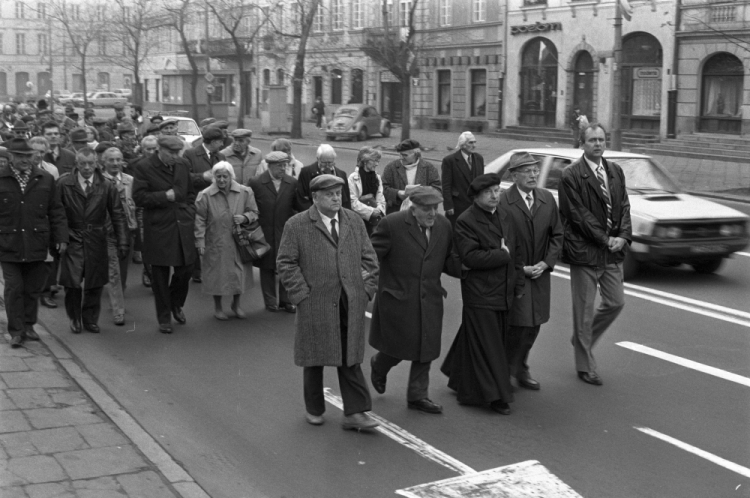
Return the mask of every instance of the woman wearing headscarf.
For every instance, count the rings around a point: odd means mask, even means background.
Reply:
[[[199,193],[196,200],[196,211],[195,232],[196,246],[202,259],[202,289],[204,293],[213,295],[215,308],[214,317],[220,320],[229,319],[222,307],[222,296],[232,296],[231,309],[238,318],[245,318],[245,313],[240,307],[241,294],[253,286],[252,263],[243,264],[232,234],[233,226],[253,222],[258,219],[258,209],[252,189],[236,182],[232,165],[226,161],[220,161],[213,166],[211,171],[213,178],[212,184]]]
[[[361,216],[365,223],[368,235],[371,235],[374,228],[386,212],[386,205],[381,178],[376,171],[381,157],[380,151],[368,146],[360,148],[357,160],[357,165],[355,171],[349,175],[348,180],[352,210]]]

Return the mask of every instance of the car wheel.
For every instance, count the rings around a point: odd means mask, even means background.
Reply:
[[[390,123],[386,123],[386,124],[382,126],[381,135],[385,138],[389,137],[391,133],[391,128]]]
[[[640,269],[640,264],[635,258],[629,250],[625,257],[623,265],[623,276],[624,280],[632,280],[638,273]]]
[[[717,258],[708,260],[699,263],[695,263],[691,265],[696,272],[703,274],[711,274],[715,272],[719,269],[723,262],[723,258]]]
[[[357,141],[364,141],[368,139],[368,133],[366,128],[362,127],[358,133],[357,136]]]

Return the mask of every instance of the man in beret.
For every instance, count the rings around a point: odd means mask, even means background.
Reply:
[[[503,415],[509,415],[513,394],[504,343],[507,334],[508,314],[512,307],[514,299],[520,299],[524,291],[524,279],[520,244],[508,214],[498,207],[501,189],[499,176],[493,173],[480,175],[472,181],[468,193],[474,200],[473,205],[458,217],[455,227],[454,242],[463,267],[468,269],[461,281],[463,307],[462,324],[441,369],[449,378],[448,387],[457,392],[457,401],[462,404],[488,405],[491,410]]]
[[[121,103],[118,103],[113,105],[115,112],[115,116],[107,121],[107,125],[111,130],[116,131],[121,123],[126,122],[130,122],[130,119],[126,117],[125,109],[125,105]]]
[[[284,172],[290,156],[282,152],[275,151],[266,155],[265,160],[270,168],[259,176],[251,178],[248,184],[254,193],[259,212],[259,222],[267,242],[271,247],[270,251],[260,259],[254,262],[254,266],[258,267],[260,272],[261,288],[265,306],[268,311],[275,312],[283,310],[290,313],[296,313],[296,306],[290,302],[284,284],[279,281],[277,294],[276,258],[286,222],[300,209],[296,193],[297,180]]]
[[[80,150],[84,148],[88,148],[88,136],[86,130],[82,128],[76,128],[71,131],[69,135],[70,144],[70,150],[75,153]]]
[[[61,147],[61,138],[60,125],[54,120],[46,121],[42,126],[42,136],[47,139],[50,147],[49,152],[45,154],[44,159],[47,162],[57,167],[60,176],[71,172],[74,168],[76,163],[75,154],[69,150]]]
[[[325,408],[323,366],[336,366],[344,407],[344,417],[342,423],[344,429],[363,430],[375,428],[378,424],[363,412],[371,411],[371,398],[360,366],[364,356],[365,312],[369,301],[376,291],[378,271],[377,257],[370,242],[362,219],[355,213],[342,207],[342,192],[346,181],[336,175],[322,174],[314,178],[310,185],[314,205],[307,210],[294,216],[287,222],[282,236],[277,258],[279,277],[287,292],[290,302],[298,307],[294,348],[295,364],[302,367],[306,418],[309,424],[322,425]]]
[[[232,146],[233,140],[229,135],[228,130],[229,123],[225,120],[217,120],[214,118],[207,118],[201,121],[201,133],[211,126],[221,130],[224,138],[224,141],[222,149]],[[204,143],[204,138],[201,136],[192,141],[191,145],[189,146],[196,147]]]
[[[187,162],[180,155],[184,142],[176,136],[161,136],[158,140],[159,149],[155,154],[141,161],[135,169],[133,195],[136,206],[143,208],[143,262],[151,265],[152,276],[151,280],[160,332],[170,335],[173,331],[170,314],[179,323],[185,324],[186,318],[182,309],[187,297],[192,269],[196,256],[194,229],[196,195]]]
[[[458,216],[472,205],[472,201],[466,194],[473,179],[484,173],[484,157],[476,152],[477,141],[474,135],[468,131],[462,133],[458,138],[457,151],[444,157],[441,166],[441,176],[442,188],[445,195],[444,208],[446,216],[450,221],[454,226]]]
[[[108,120],[102,117],[94,117],[92,121],[93,125],[97,132],[99,136],[99,141],[111,142],[115,139],[111,129],[107,126]]]
[[[48,268],[45,262],[50,251],[65,253],[69,238],[64,209],[56,196],[56,185],[52,176],[33,164],[34,149],[23,139],[12,139],[6,144],[9,149],[3,154],[11,157],[7,164],[0,166],[0,194],[6,202],[0,212],[0,224],[6,232],[0,240],[0,264],[5,282],[4,297],[7,320],[7,330],[11,337],[11,348],[21,347],[25,339],[40,340],[33,327],[37,320],[38,303],[47,279]],[[43,225],[48,226],[46,236],[36,236],[37,229]]]
[[[540,389],[540,383],[530,376],[528,362],[529,353],[538,335],[541,325],[550,319],[551,275],[562,247],[563,234],[556,203],[551,193],[537,185],[539,174],[539,162],[526,152],[512,155],[508,169],[515,184],[500,195],[499,208],[509,215],[514,230],[521,243],[521,258],[524,264],[525,290],[523,297],[514,301],[510,314],[506,350],[511,376],[515,378],[520,387],[535,390]]]
[[[248,185],[249,180],[255,177],[260,163],[263,158],[260,150],[250,145],[252,135],[252,131],[248,129],[237,129],[231,132],[231,136],[233,140],[231,146],[223,148],[220,153],[224,156],[226,161],[230,162],[234,169],[236,181],[243,185]]]
[[[332,146],[328,144],[321,144],[316,151],[317,161],[311,165],[303,167],[298,178],[297,193],[299,198],[298,202],[303,209],[307,209],[313,205],[312,196],[311,183],[314,178],[322,174],[327,174],[337,176],[344,180],[342,207],[347,209],[351,209],[351,204],[350,193],[346,173],[342,170],[336,167],[336,153]]]
[[[437,212],[443,197],[434,187],[419,187],[410,190],[410,209],[387,215],[375,228],[371,240],[380,264],[380,274],[370,327],[369,344],[378,351],[371,359],[371,379],[374,389],[381,394],[385,392],[387,375],[390,369],[403,360],[411,361],[407,398],[407,407],[433,414],[442,413],[442,407],[429,399],[429,373],[431,362],[439,357],[441,348],[444,291],[441,285],[441,273],[461,278],[461,264],[452,249],[452,229],[449,221]]]
[[[385,167],[382,177],[384,194],[386,201],[386,215],[400,210],[405,199],[407,200],[410,190],[418,186],[431,186],[442,192],[440,177],[438,172],[434,165],[421,157],[420,143],[412,139],[406,139],[396,146],[396,151],[400,154],[400,159],[394,160]]]

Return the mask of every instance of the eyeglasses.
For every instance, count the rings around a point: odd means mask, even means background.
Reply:
[[[517,172],[522,174],[535,176],[540,174],[540,169],[538,168],[533,168],[531,169],[525,169],[517,170]]]

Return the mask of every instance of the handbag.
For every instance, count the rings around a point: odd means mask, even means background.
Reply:
[[[257,221],[252,223],[239,225],[233,225],[232,234],[241,260],[243,264],[250,263],[261,258],[270,251],[271,247],[266,241],[262,229]]]

